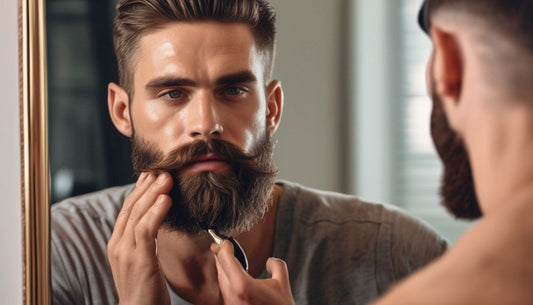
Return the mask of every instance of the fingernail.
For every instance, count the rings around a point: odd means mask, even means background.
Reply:
[[[163,183],[166,179],[167,178],[165,174],[160,174],[157,179],[157,181],[156,179],[157,184],[163,184]]]
[[[159,195],[156,200],[155,205],[160,205],[164,200],[164,195]]]
[[[220,249],[219,245],[215,243],[212,243],[210,247],[210,249],[215,255],[219,253],[218,252]]]
[[[139,177],[136,184],[139,185],[143,183],[146,177],[146,174],[147,173],[143,172],[139,175]]]

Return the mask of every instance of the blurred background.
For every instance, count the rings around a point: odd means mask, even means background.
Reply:
[[[425,65],[431,49],[431,40],[417,27],[416,18],[421,0],[270,0],[277,13],[278,34],[275,78],[282,80],[285,96],[285,106],[281,125],[275,137],[278,142],[275,155],[281,178],[317,188],[355,194],[365,200],[396,205],[425,220],[453,243],[470,224],[452,219],[439,204],[438,186],[442,169],[429,135],[429,114],[432,106],[425,89]],[[134,181],[129,158],[129,140],[118,133],[112,125],[107,112],[107,82],[118,80],[111,38],[111,30],[116,0],[47,0],[47,27],[49,83],[49,118],[52,203],[74,195]]]

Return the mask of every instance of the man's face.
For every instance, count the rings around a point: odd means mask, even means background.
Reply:
[[[171,193],[174,203],[165,222],[170,228],[196,234],[202,226],[216,226],[223,234],[232,235],[248,229],[266,210],[276,171],[272,161],[272,145],[267,121],[269,113],[263,76],[264,67],[263,58],[256,48],[254,38],[247,25],[210,22],[171,23],[163,28],[147,34],[141,39],[135,56],[134,93],[129,109],[133,128],[133,162],[136,171],[157,170],[169,171],[174,176],[175,186]]]
[[[215,137],[228,141],[246,152],[250,151],[255,142],[264,135],[267,113],[263,58],[256,48],[254,38],[247,25],[235,23],[199,22],[168,23],[164,28],[147,34],[139,41],[139,48],[134,56],[134,90],[133,99],[130,104],[130,111],[137,135],[153,143],[164,153],[200,138]]]
[[[448,122],[442,101],[436,90],[435,80],[431,73],[432,65],[432,60],[428,66],[429,84],[433,105],[431,116],[431,134],[437,151],[444,165],[444,172],[441,184],[441,193],[443,205],[454,215],[459,218],[474,219],[481,216],[481,211],[475,193],[470,164],[466,150],[463,142],[456,132],[452,130]]]

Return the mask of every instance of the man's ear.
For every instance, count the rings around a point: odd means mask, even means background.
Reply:
[[[452,34],[444,31],[437,26],[433,26],[430,30],[434,45],[434,52],[433,69],[432,73],[436,92],[441,98],[446,107],[456,107],[460,100],[463,81],[463,63],[461,50],[456,37]]]
[[[113,123],[119,132],[128,137],[132,137],[132,126],[129,107],[130,104],[128,95],[126,91],[118,85],[114,83],[109,83],[108,88],[108,109]]]
[[[267,106],[266,121],[267,127],[272,135],[276,131],[279,125],[281,118],[283,107],[283,99],[284,99],[282,87],[280,81],[274,80],[268,85],[266,90],[267,96]]]

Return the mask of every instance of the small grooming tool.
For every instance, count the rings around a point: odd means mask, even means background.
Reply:
[[[234,255],[239,261],[246,272],[248,271],[248,261],[246,256],[242,248],[238,242],[233,238],[231,237],[227,237],[218,233],[215,228],[211,228],[206,230],[207,232],[215,243],[220,246],[222,245],[223,240],[229,240],[233,245],[234,251]]]

